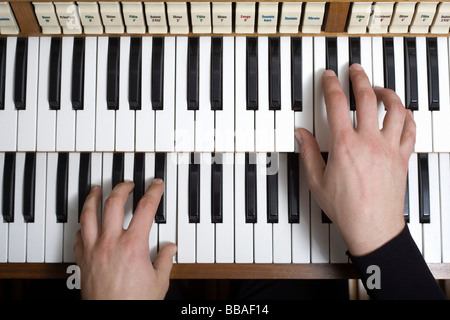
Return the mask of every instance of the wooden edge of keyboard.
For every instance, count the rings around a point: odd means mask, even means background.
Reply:
[[[358,279],[359,276],[354,266],[346,263],[338,264],[319,263],[313,264],[251,264],[229,263],[174,263],[170,278],[173,279]],[[67,273],[67,267],[71,265],[66,263],[0,263],[0,279],[58,279],[67,278],[71,273]],[[433,275],[437,279],[450,279],[450,263],[432,263],[428,265]]]

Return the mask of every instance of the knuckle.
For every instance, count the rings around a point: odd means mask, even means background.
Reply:
[[[111,195],[106,199],[105,204],[105,209],[107,208],[119,206],[122,206],[122,201],[116,196]]]

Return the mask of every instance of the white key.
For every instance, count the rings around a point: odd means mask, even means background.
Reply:
[[[155,166],[155,160],[154,153],[145,153],[145,189],[146,191],[154,179],[155,173],[154,174]],[[153,224],[149,235],[149,239],[150,257],[152,262],[155,262],[157,254],[158,238],[158,226],[153,220]]]
[[[45,262],[62,262],[63,256],[63,224],[57,222],[56,213],[56,187],[57,175],[58,153],[49,153],[47,156],[47,186],[46,190],[47,194],[46,201],[46,206],[45,249]]]
[[[103,153],[102,174],[102,208],[104,211],[105,203],[105,202],[109,196],[112,190],[112,177],[113,157],[113,153]]]
[[[136,110],[136,123],[135,146],[137,152],[146,151],[154,151],[154,140],[155,128],[154,124],[155,112],[152,108],[151,99],[151,63],[152,41],[152,37],[142,37],[142,54],[141,91],[141,110]]]
[[[326,152],[329,148],[329,131],[326,110],[326,106],[324,101],[322,83],[322,75],[326,68],[326,46],[324,37],[315,37],[313,43],[314,41],[314,123],[315,137],[318,143],[321,152]]]
[[[211,108],[210,88],[211,84],[211,37],[200,37],[199,46],[200,57],[199,64],[199,110],[194,113],[196,113],[195,132],[195,152],[210,152],[214,151],[214,112]]]
[[[431,112],[428,107],[428,86],[425,84],[428,77],[427,55],[426,48],[426,37],[416,37],[416,44],[417,68],[417,79],[420,79],[418,85],[418,98],[419,110],[413,113],[414,120],[416,124],[416,135],[415,152],[432,152],[432,133]],[[423,81],[423,84],[420,82]]]
[[[213,263],[215,259],[214,249],[215,247],[214,241],[215,237],[215,227],[211,220],[211,153],[201,153],[199,159],[200,157],[200,221],[197,225],[197,262],[199,263],[206,262]]]
[[[373,74],[372,81],[372,85],[374,86],[385,87],[384,80],[384,73],[383,50],[383,41],[381,37],[373,37],[372,40]],[[386,112],[384,104],[380,101],[378,104],[378,119],[379,129],[382,129],[383,125],[383,120]],[[394,50],[395,54],[396,56],[396,52]]]
[[[448,153],[439,153],[439,170],[440,178],[439,176],[440,186],[441,212],[441,222],[442,226],[450,226],[450,199],[447,194],[450,194],[450,158]],[[442,262],[447,264],[450,260],[450,230],[445,227],[441,228],[442,235]]]
[[[254,111],[247,111],[246,104],[247,99],[246,96],[246,37],[236,37],[235,42],[236,46],[235,57],[235,89],[236,87],[235,96],[235,117],[236,151],[239,152],[254,151],[254,124]]]
[[[196,258],[196,224],[192,223],[189,223],[189,215],[188,211],[189,205],[188,195],[189,185],[189,171],[190,153],[178,153],[178,201],[177,230],[178,234],[177,238],[178,240],[177,244],[178,248],[177,255],[177,261],[180,263],[194,263]]]
[[[64,235],[63,262],[75,262],[74,245],[76,237],[76,234],[80,227],[78,220],[78,197],[79,175],[80,157],[80,153],[70,153],[69,156],[68,187],[68,192],[67,196],[68,201],[67,216],[67,223],[64,223]]]
[[[314,58],[313,49],[313,37],[302,37],[302,105],[303,107],[301,112],[294,112],[294,123],[295,129],[300,128],[304,128],[312,132],[314,131],[314,111],[313,107],[314,99],[314,81],[313,56]],[[298,143],[295,143],[295,151],[298,152]]]
[[[258,109],[255,113],[255,150],[258,152],[269,152],[274,151],[274,111],[269,110],[269,98],[268,93],[269,89],[268,66],[269,63],[268,58],[268,37],[258,37]]]
[[[235,156],[235,210],[234,209],[235,214],[234,218],[235,222],[235,263],[253,263],[253,224],[245,222],[245,153],[236,153]]]
[[[437,37],[438,58],[439,84],[440,88],[439,92],[440,106],[440,111],[432,111],[433,133],[433,152],[450,152],[450,139],[447,138],[450,133],[450,127],[448,124],[448,120],[450,116],[450,102],[449,91],[441,88],[449,88],[449,74],[447,71],[449,66],[448,43],[448,39],[443,37]]]
[[[0,111],[0,135],[3,139],[0,139],[0,151],[16,151],[17,129],[17,111],[15,110],[14,99],[14,86],[15,54],[17,39],[16,37],[8,37],[6,41],[6,68],[4,95],[4,109]]]
[[[339,80],[342,89],[347,99],[347,102],[349,102],[349,62],[349,44],[348,37],[337,37],[337,53],[338,75]],[[350,118],[352,118],[354,112],[350,110]]]
[[[85,37],[84,74],[84,87],[83,110],[78,110],[76,113],[76,151],[95,151],[95,124],[96,102],[97,72],[96,74],[97,66],[97,38],[93,37]]]
[[[134,151],[135,111],[129,109],[128,97],[129,75],[130,45],[130,37],[120,37],[120,59],[119,98],[119,107],[116,111],[116,137],[115,141],[116,145],[116,151]]]
[[[5,222],[4,223],[3,216],[1,216],[0,219],[0,262],[7,262],[8,254],[8,245],[9,231],[8,233],[9,227],[9,223]],[[0,203],[3,203],[3,185],[4,165],[5,153],[0,153]],[[0,212],[3,213],[3,208],[0,208]]]
[[[223,195],[222,201],[223,205],[222,209],[223,217],[222,223],[216,223],[215,226],[216,237],[215,244],[216,262],[219,263],[223,262],[226,263],[230,263],[234,262],[234,241],[229,239],[234,239],[234,153],[223,153],[222,155]]]
[[[96,151],[114,151],[115,143],[115,112],[107,109],[107,73],[108,41],[108,37],[98,37],[97,68],[97,97],[96,120]]]
[[[418,166],[417,153],[412,153],[412,154],[409,160],[408,180],[409,198],[409,215],[410,215],[408,227],[411,234],[421,253],[423,251],[422,238],[422,226],[419,221],[419,200],[418,177]]]
[[[280,78],[281,82],[280,86],[281,90],[281,110],[275,112],[275,150],[278,152],[290,152],[294,151],[295,137],[293,133],[294,131],[294,113],[292,110],[291,85],[291,55],[290,37],[280,37],[280,71],[281,75]]]
[[[310,235],[311,233],[310,228],[310,192],[308,187],[305,169],[301,159],[299,162],[299,182],[300,216],[300,223],[292,224],[292,263],[309,263],[311,260],[311,248],[310,244],[311,240]]]
[[[39,54],[39,37],[28,37],[27,71],[26,98],[26,110],[21,110],[18,114],[18,125],[17,148],[18,151],[32,151],[36,150],[36,138],[37,116],[37,102],[38,80]]]
[[[45,224],[46,202],[46,190],[47,168],[47,153],[36,153],[35,190],[34,223],[28,223],[27,230],[27,262],[44,262],[45,238]]]
[[[8,244],[9,242],[8,255],[8,262],[26,262],[27,224],[24,220],[23,215],[23,198],[24,176],[25,153],[16,153],[15,165],[14,202],[14,222],[9,223],[9,237]]]
[[[288,188],[287,165],[287,153],[272,153],[271,158],[279,157],[278,164],[278,218],[278,222],[273,224],[273,263],[291,263],[291,225],[288,221]]]
[[[329,224],[325,223],[322,223],[322,218],[321,209],[318,204],[313,195],[311,195],[311,201],[310,205],[311,215],[311,263],[329,263],[329,255],[330,251],[329,244],[330,237],[329,236]]]
[[[422,224],[423,230],[423,252],[426,263],[441,263],[441,235],[440,198],[438,190],[439,190],[439,172],[438,153],[429,153],[428,156],[429,174],[430,206],[430,223],[426,223]]]
[[[368,78],[372,85],[373,85],[372,59],[372,41],[370,37],[362,37],[361,36],[360,41],[361,53],[360,51],[361,64]],[[356,115],[357,113],[355,111],[354,123],[354,127],[357,127],[357,119]]]
[[[164,198],[166,202],[166,223],[160,223],[158,232],[159,240],[159,250],[161,250],[166,244],[171,243],[176,243],[177,219],[177,153],[168,153],[166,156],[166,174],[165,189]],[[174,257],[174,262],[176,262],[176,257]]]
[[[134,173],[134,153],[125,153],[124,156],[124,181],[133,181]],[[123,227],[124,229],[128,229],[128,227],[132,219],[133,215],[133,190],[129,195],[125,204],[124,211],[124,218]]]
[[[272,263],[272,224],[267,222],[267,181],[266,174],[267,170],[266,165],[266,161],[267,153],[256,153],[257,169],[257,181],[256,185],[257,191],[257,221],[254,225],[254,259],[255,263]]]
[[[219,111],[215,111],[215,148],[216,152],[232,152],[236,149],[234,143],[235,133],[234,126],[235,102],[234,98],[235,94],[235,90],[234,86],[235,80],[235,69],[228,66],[234,66],[235,52],[235,45],[233,37],[223,37],[223,51],[222,58],[223,62],[222,67],[222,88],[223,110]]]
[[[103,157],[102,153],[92,153],[91,156],[91,186],[97,185],[98,186],[102,186],[102,182],[103,170],[102,166],[103,162]],[[101,226],[102,216],[102,205],[103,201],[104,200],[100,201],[98,215],[98,220]]]
[[[188,49],[188,37],[177,37],[177,41],[176,64],[177,68],[176,85],[176,99],[175,103],[176,107],[176,121],[175,144],[176,151],[183,151],[187,152],[194,151],[195,131],[195,111],[191,110],[188,110],[187,101],[187,71]],[[158,114],[159,111],[155,112]]]
[[[58,151],[74,151],[75,147],[75,126],[76,112],[72,109],[71,96],[72,69],[73,53],[73,47],[74,37],[63,37],[62,40],[61,65],[61,95],[60,110],[57,111],[56,149]]]
[[[174,105],[175,75],[175,37],[164,37],[164,91],[163,96],[164,106],[162,111],[156,111],[156,129],[155,133],[156,137],[155,144],[155,151],[164,151],[169,152],[174,150],[174,139],[175,135],[174,130]]]
[[[400,76],[395,76],[395,92],[399,97],[403,104],[405,104],[405,87],[404,66],[404,50],[403,37],[394,37],[394,48],[395,70],[395,74]],[[375,71],[375,67],[373,70]]]

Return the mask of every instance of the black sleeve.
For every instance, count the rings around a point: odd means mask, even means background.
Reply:
[[[423,300],[427,299],[436,300],[446,299],[445,295],[437,283],[429,269],[422,255],[412,237],[407,226],[400,234],[389,242],[375,251],[365,256],[359,257],[354,257],[348,251],[347,253],[353,263],[356,267],[369,296],[374,299],[396,299],[405,300],[410,299]]]

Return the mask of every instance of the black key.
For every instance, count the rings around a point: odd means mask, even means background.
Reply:
[[[440,106],[439,97],[439,75],[437,45],[437,38],[428,38],[427,36],[426,41],[427,46],[428,78],[428,89],[429,111],[439,111]]]
[[[223,164],[214,162],[211,165],[211,211],[212,215],[211,220],[214,223],[223,223]],[[213,154],[213,159],[215,156]]]
[[[4,38],[0,38],[0,110],[4,110],[5,92],[6,67],[6,50],[7,44],[6,37],[2,37]]]
[[[79,172],[78,197],[78,221],[80,221],[80,218],[85,201],[90,191],[91,187],[91,153],[81,153],[80,156]]]
[[[257,177],[256,158],[255,154],[246,153],[245,158],[245,205],[246,219],[246,223],[256,223],[257,221]]]
[[[15,183],[15,161],[16,157],[14,152],[7,152],[4,157],[3,178],[3,196],[2,213],[4,222],[14,222],[14,205]]]
[[[223,77],[222,70],[222,63],[223,65],[222,57],[223,37],[212,37],[211,64],[211,110],[223,110],[222,100],[223,90],[222,81]]]
[[[163,87],[164,82],[163,78],[164,72],[164,38],[160,37],[154,37],[152,47],[152,55],[151,88],[151,92],[152,110],[163,110]]]
[[[292,37],[291,40],[291,84],[292,106],[292,111],[302,111],[302,37]]]
[[[349,64],[351,65],[355,63],[361,64],[361,57],[360,38],[358,37],[351,37],[349,40]],[[349,90],[350,110],[352,111],[356,111],[356,105],[355,100],[352,83],[350,79],[349,82]]]
[[[246,43],[247,45],[246,49],[247,59],[246,69],[247,93],[247,110],[258,110],[258,39],[255,37],[247,37]]]
[[[199,110],[199,37],[188,37],[188,45],[187,76],[187,104],[188,110]]]
[[[110,37],[108,45],[108,54],[107,77],[107,108],[110,110],[118,110],[119,106],[119,91],[120,61],[120,38],[116,37]]]
[[[288,223],[300,223],[300,215],[299,192],[299,153],[287,153],[288,187]]]
[[[198,157],[193,153],[191,153],[191,157],[189,167],[189,182],[188,180],[189,186],[188,197],[189,205],[188,210],[189,208],[189,223],[200,223],[200,165]]]
[[[133,198],[133,212],[135,211],[139,202],[145,193],[145,153],[134,153],[134,168],[133,179],[134,183]]]
[[[14,92],[14,102],[16,110],[25,110],[26,104],[26,94],[27,72],[27,55],[28,37],[17,37],[16,50],[15,69]]]
[[[271,168],[270,170],[267,170],[266,178],[267,188],[267,223],[278,223],[278,169]],[[272,166],[278,165],[272,162],[267,163],[268,168]],[[267,156],[269,160],[271,156],[270,153]]]
[[[129,90],[128,97],[130,110],[141,110],[141,60],[142,60],[141,56],[142,38],[140,37],[132,37],[130,44],[130,50],[129,73]]]
[[[85,37],[74,37],[73,52],[72,75],[71,101],[73,110],[83,110],[84,106],[84,80],[85,58]]]
[[[269,37],[269,110],[281,110],[281,82],[280,59],[280,37]]]
[[[48,96],[49,106],[50,110],[60,110],[60,99],[61,77],[61,65],[62,43],[62,38],[58,37],[52,37],[51,41],[50,54],[49,77],[49,89]]]
[[[327,37],[326,40],[326,69],[330,69],[334,71],[337,76],[338,74],[337,53],[337,38],[335,37]]]
[[[383,48],[384,70],[384,87],[391,89],[395,91],[395,67],[394,52],[393,37],[383,37]]]
[[[416,40],[412,37],[405,37],[404,40],[405,69],[405,107],[414,111],[418,111],[418,89],[417,68],[416,45]]]
[[[62,223],[67,222],[68,204],[68,175],[69,161],[69,157],[68,153],[58,153],[57,173],[57,177],[56,206],[56,212],[57,222]]]
[[[156,153],[155,156],[155,178],[159,178],[163,180],[165,183],[165,177],[166,157],[166,153]],[[157,211],[155,215],[155,221],[158,223],[166,223],[166,214],[165,209],[166,211],[165,201],[165,197],[163,193]]]
[[[35,212],[35,188],[36,166],[36,158],[34,152],[27,152],[25,158],[24,174],[23,197],[23,216],[25,221],[30,223],[34,222]]]
[[[114,153],[113,156],[112,178],[112,188],[114,189],[115,186],[120,183],[124,181],[124,153]]]
[[[430,197],[429,178],[428,157],[428,153],[418,153],[418,163],[419,185],[419,217],[420,223],[430,223]]]
[[[332,222],[323,210],[321,210],[322,222],[323,223],[332,223]],[[327,163],[328,157],[328,152],[321,152],[321,154],[325,162],[326,163]]]
[[[407,175],[406,188],[404,203],[404,217],[406,222],[409,223],[410,219],[410,215],[409,198],[409,179]]]

